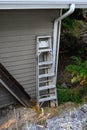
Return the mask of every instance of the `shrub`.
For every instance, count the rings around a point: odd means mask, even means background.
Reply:
[[[66,68],[65,69],[70,72],[71,72],[72,76],[71,83],[79,82],[82,86],[83,84],[87,85],[87,61],[86,59],[83,63],[80,57],[72,56],[74,57],[70,57],[74,60],[74,64],[73,64],[66,66]]]
[[[82,98],[80,92],[78,92],[72,89],[68,88],[58,88],[57,95],[58,93],[58,101],[59,105],[64,103],[67,102],[72,101],[70,102],[78,103],[82,103]]]
[[[87,96],[87,85],[86,87],[85,85],[81,87],[79,91],[80,91],[80,93],[83,97],[86,96]]]
[[[69,17],[68,17],[64,19],[62,23],[62,30],[66,30],[65,31],[73,36],[78,37],[80,37],[81,29],[82,26],[84,22],[81,20],[73,19]]]

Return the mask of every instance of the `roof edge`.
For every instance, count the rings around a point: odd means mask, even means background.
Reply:
[[[52,1],[53,0],[50,1],[46,0],[48,1],[44,0],[46,1],[41,0],[43,1],[38,0],[40,1],[36,0],[31,0],[33,1],[29,0],[24,0],[26,1],[22,0],[17,0],[19,1],[13,0],[14,1],[8,0],[2,0],[4,1],[0,0],[0,9],[58,9],[69,8],[72,3],[74,3],[77,9],[78,8],[87,8],[87,1],[83,1],[79,0],[79,2],[77,1],[75,2],[74,0],[69,2],[70,1],[66,1],[64,2],[63,0],[61,1],[56,0]]]

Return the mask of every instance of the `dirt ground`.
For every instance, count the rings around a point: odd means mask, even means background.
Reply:
[[[62,105],[57,108],[44,107],[40,109],[37,108],[37,106],[35,106],[31,108],[23,108],[25,107],[11,105],[7,107],[2,109],[1,111],[0,109],[0,130],[26,130],[27,126],[30,124],[35,123],[33,124],[45,125],[45,120],[52,117],[59,115],[59,116],[63,114],[67,111],[72,110],[75,106],[75,104],[68,102],[70,103],[67,103],[63,105]]]

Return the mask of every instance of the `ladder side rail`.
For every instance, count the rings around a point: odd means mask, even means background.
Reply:
[[[38,92],[39,88],[39,77],[38,79],[39,72],[39,68],[37,67],[39,67],[38,63],[39,63],[38,51],[39,47],[39,39],[37,37],[37,41],[36,52],[36,86],[37,96],[37,100],[38,104],[37,104],[39,107],[39,90]]]

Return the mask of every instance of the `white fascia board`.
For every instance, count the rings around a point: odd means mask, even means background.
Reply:
[[[74,3],[76,6],[76,8],[87,8],[87,0],[0,0],[0,9],[56,9],[65,8],[69,8],[70,6],[70,4]]]

